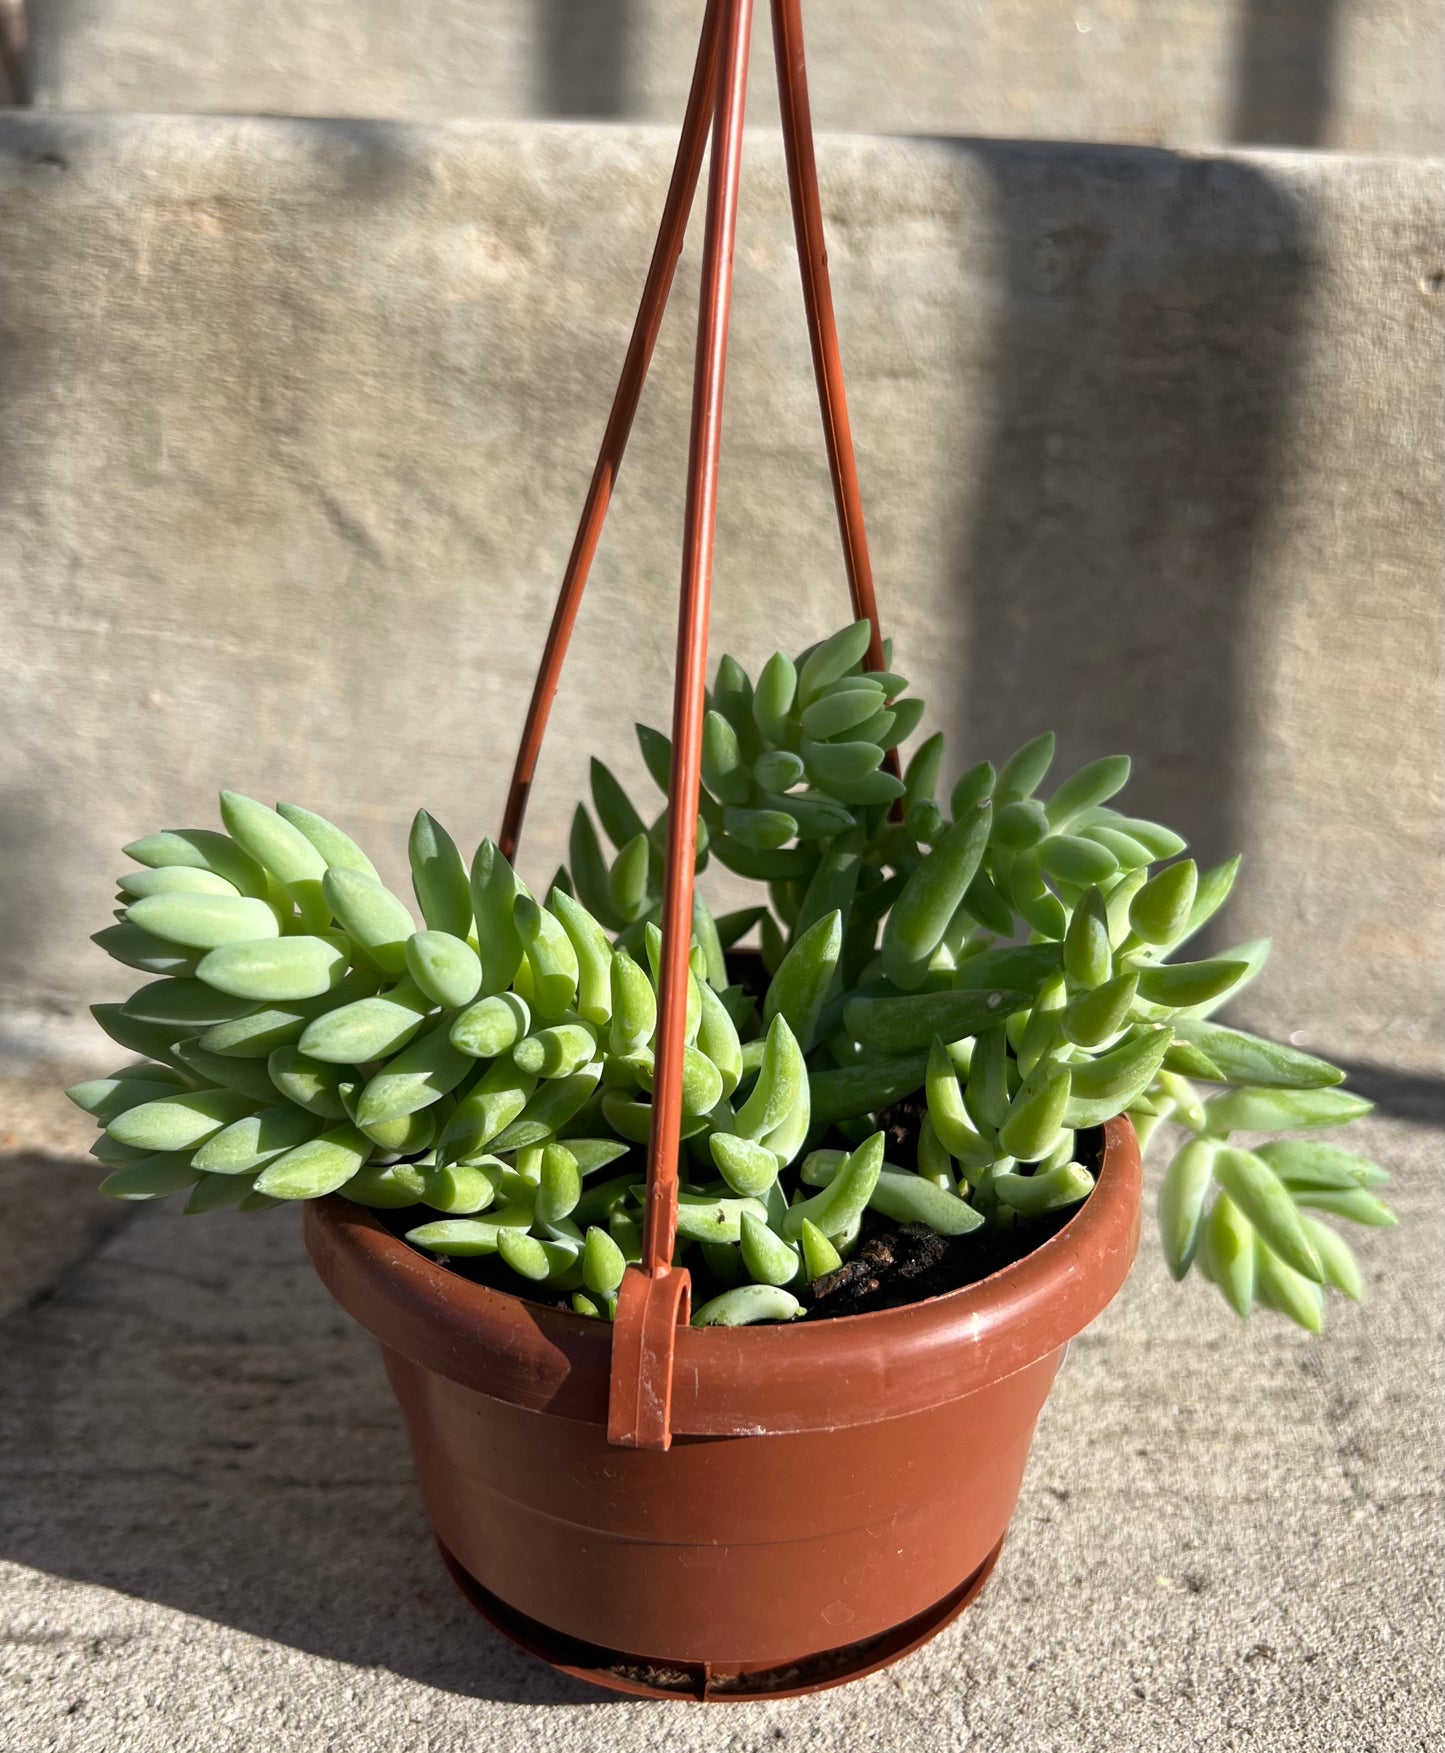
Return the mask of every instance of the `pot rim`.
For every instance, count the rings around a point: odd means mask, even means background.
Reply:
[[[971,1285],[900,1307],[806,1323],[681,1329],[676,1337],[671,1428],[680,1436],[766,1435],[837,1429],[917,1412],[966,1396],[1057,1351],[1094,1319],[1121,1287],[1138,1247],[1142,1182],[1141,1152],[1132,1126],[1123,1116],[1105,1123],[1103,1156],[1095,1188],[1068,1222],[1032,1252]],[[387,1230],[372,1212],[334,1194],[303,1206],[305,1243],[319,1276],[344,1308],[388,1349],[478,1392],[536,1411],[606,1425],[611,1351],[611,1325],[458,1277]]]

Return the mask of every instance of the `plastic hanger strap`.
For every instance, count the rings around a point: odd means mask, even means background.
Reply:
[[[650,264],[627,352],[545,644],[516,757],[498,844],[505,858],[514,859],[551,708],[581,602],[651,362],[683,245],[714,111],[716,93],[718,48],[723,0],[708,0],[678,149]]]
[[[687,1272],[672,1265],[676,1234],[686,1011],[689,985],[694,878],[717,485],[752,0],[725,0],[708,190],[689,451],[672,728],[672,751],[651,1130],[641,1263],[626,1273],[615,1325],[608,1429],[635,1446],[666,1449],[672,1437],[668,1420],[676,1314],[685,1296],[676,1283]]]

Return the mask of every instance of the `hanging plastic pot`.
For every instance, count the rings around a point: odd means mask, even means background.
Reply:
[[[450,1274],[391,1234],[372,1214],[338,1196],[305,1206],[307,1244],[320,1276],[342,1306],[377,1338],[406,1419],[423,1499],[453,1576],[480,1611],[514,1640],[562,1669],[628,1692],[742,1697],[815,1690],[885,1666],[932,1636],[971,1601],[993,1564],[1015,1505],[1036,1421],[1067,1344],[1116,1294],[1136,1253],[1140,1206],[1140,1157],[1130,1125],[1110,1122],[1097,1187],[1064,1229],[1021,1261],[955,1293],[884,1312],[778,1326],[678,1330],[673,1362],[670,1448],[620,1447],[607,1439],[612,1333],[607,1324],[514,1297]]]
[[[674,1266],[683,1057],[717,468],[752,0],[709,0],[682,138],[641,307],[544,653],[515,768],[500,848],[513,856],[551,702],[665,306],[708,136],[712,132],[683,548],[658,1028],[642,1257],[624,1276],[612,1325],[462,1280],[395,1237],[369,1212],[337,1195],[306,1205],[306,1242],[322,1279],[343,1306],[379,1340],[409,1431],[422,1494],[450,1569],[469,1600],[507,1635],[559,1667],[626,1692],[707,1698],[775,1695],[833,1685],[898,1659],[956,1616],[981,1587],[996,1557],[1017,1498],[1034,1426],[1066,1345],[1117,1293],[1137,1248],[1141,1176],[1138,1144],[1126,1119],[1109,1122],[1095,1191],[1054,1238],[979,1284],[897,1309],[779,1326],[690,1328],[688,1271]],[[828,283],[797,0],[771,0],[783,129],[810,336],[854,613],[873,627],[867,668],[884,666]]]

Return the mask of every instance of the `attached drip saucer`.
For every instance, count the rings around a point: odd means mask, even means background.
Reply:
[[[651,1658],[586,1642],[546,1626],[514,1609],[470,1575],[439,1540],[440,1554],[457,1588],[481,1617],[521,1649],[579,1680],[631,1696],[699,1702],[747,1701],[804,1695],[839,1686],[889,1666],[921,1647],[961,1615],[983,1589],[1004,1545],[1001,1538],[976,1571],[944,1598],[902,1624],[864,1640],[786,1662],[757,1667]]]

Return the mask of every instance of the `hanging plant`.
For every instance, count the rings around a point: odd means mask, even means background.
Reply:
[[[1143,1144],[1166,1119],[1185,1134],[1160,1184],[1159,1237],[1176,1278],[1197,1267],[1241,1316],[1264,1304],[1318,1333],[1326,1286],[1358,1298],[1361,1276],[1342,1234],[1323,1220],[1392,1223],[1375,1189],[1385,1172],[1331,1142],[1289,1139],[1242,1148],[1232,1135],[1333,1129],[1369,1111],[1328,1062],[1211,1020],[1264,966],[1264,940],[1197,961],[1181,953],[1229,897],[1239,859],[1200,872],[1172,829],[1121,812],[1128,757],[1100,759],[1050,786],[1054,738],[1036,737],[996,770],[982,761],[941,790],[943,735],[920,741],[900,779],[883,765],[925,712],[900,675],[864,671],[870,628],[861,620],[796,657],[773,654],[754,683],[732,658],[720,662],[704,720],[698,866],[717,862],[759,887],[757,904],[718,919],[695,897],[682,1086],[684,1152],[675,1258],[691,1271],[698,1324],[788,1320],[886,1301],[877,1273],[845,1270],[865,1237],[914,1226],[968,1244],[948,1251],[960,1284],[1046,1233],[1093,1189],[1099,1127],[1126,1114]],[[467,864],[443,827],[422,810],[409,840],[418,922],[350,837],[311,811],[222,793],[223,832],[172,829],[131,844],[117,922],[96,937],[113,958],[157,977],[95,1017],[120,1046],[150,1056],[68,1093],[102,1124],[103,1190],[129,1200],[184,1195],[188,1212],[342,1194],[364,1207],[402,1211],[409,1243],[452,1261],[493,1258],[515,1292],[564,1296],[578,1314],[612,1315],[626,1264],[640,1259],[657,1030],[666,809],[647,821],[605,765],[592,762],[592,809],[576,806],[569,862],[540,903],[489,840]],[[670,740],[639,725],[640,747],[666,800]],[[762,967],[739,981],[728,952],[756,928]]]
[[[1314,1135],[1367,1112],[1332,1065],[1213,1020],[1264,964],[1265,942],[1194,959],[1188,946],[1229,896],[1238,861],[1199,871],[1178,834],[1119,808],[1130,762],[1114,756],[1055,781],[1051,736],[955,776],[881,636],[834,326],[796,0],[772,0],[780,105],[803,290],[854,621],[793,659],[777,652],[753,679],[726,657],[706,690],[711,553],[752,0],[709,0],[679,151],[640,309],[532,695],[500,835],[468,859],[424,810],[408,845],[419,920],[347,834],[309,810],[222,793],[221,830],[169,830],[136,842],[104,949],[153,979],[96,1020],[137,1062],[69,1092],[100,1124],[106,1191],[128,1199],[183,1198],[188,1212],[302,1202],[307,1248],[326,1287],[381,1343],[439,1545],[459,1588],[506,1635],[573,1674],[643,1695],[772,1696],[832,1685],[898,1660],[966,1608],[999,1558],[1037,1418],[1066,1347],[1119,1290],[1138,1243],[1142,1144],[1167,1120],[1184,1137],[1159,1185],[1159,1228],[1170,1271],[1203,1273],[1241,1316],[1263,1304],[1318,1332],[1327,1286],[1358,1297],[1361,1276],[1334,1220],[1387,1224],[1379,1167]],[[638,728],[643,758],[667,805],[649,822],[600,762],[553,884],[533,895],[513,866],[548,713],[662,318],[711,130],[672,731]],[[753,905],[717,918],[693,884],[714,862],[757,886]]]

